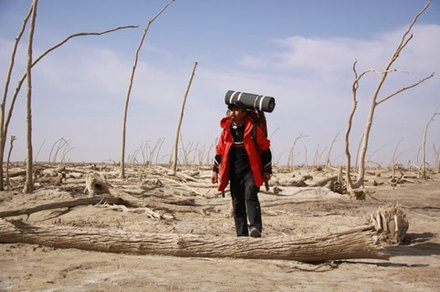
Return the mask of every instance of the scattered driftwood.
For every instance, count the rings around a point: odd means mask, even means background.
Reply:
[[[149,198],[145,200],[139,199],[119,189],[113,187],[105,181],[96,173],[90,173],[86,178],[86,180],[84,192],[88,194],[88,198],[82,198],[69,200],[58,202],[54,202],[41,205],[25,208],[0,212],[0,218],[23,215],[27,215],[28,216],[33,213],[45,210],[64,208],[71,208],[83,205],[92,205],[100,203],[104,203],[117,205],[121,205],[126,207],[148,209],[150,214],[154,214],[153,218],[161,218],[163,217],[150,209],[161,210],[169,213],[180,212],[190,212],[203,214],[207,214],[211,207],[197,206],[195,203],[194,199],[183,199],[171,201],[170,200],[163,202]]]
[[[143,255],[147,254],[166,255],[189,257],[228,257],[252,259],[278,259],[311,262],[327,260],[363,258],[389,259],[383,248],[374,244],[372,238],[376,233],[373,225],[361,227],[344,232],[316,238],[299,239],[294,237],[282,236],[257,239],[251,238],[204,236],[202,235],[180,234],[145,233],[95,228],[81,228],[69,226],[41,225],[29,225],[19,221],[6,221],[0,218],[0,243],[26,243],[44,245],[59,248],[73,248],[105,252],[139,254]]]
[[[33,213],[48,210],[62,208],[72,208],[77,206],[86,205],[92,205],[105,202],[112,204],[119,204],[121,205],[128,204],[122,200],[122,199],[107,195],[108,196],[100,196],[76,199],[58,202],[55,202],[39,205],[32,207],[18,209],[14,210],[4,211],[0,212],[0,218],[15,216],[26,215],[28,216]]]
[[[61,172],[56,175],[58,176],[53,176],[43,177],[36,180],[36,182],[40,183],[41,184],[47,184],[51,185],[58,186],[62,185],[63,181],[64,179],[65,181],[66,176],[64,172]]]
[[[322,187],[327,185],[328,183],[336,181],[338,179],[338,175],[336,175],[331,177],[323,179],[319,181],[309,185],[309,186],[314,187]]]
[[[310,175],[305,175],[300,178],[302,179],[296,180],[290,179],[277,182],[276,184],[280,186],[287,186],[302,187],[306,187],[308,186],[306,183],[307,180],[311,180],[314,178]]]
[[[10,173],[9,176],[11,179],[12,177],[25,176],[26,174],[26,170],[18,170],[20,171],[15,171]]]

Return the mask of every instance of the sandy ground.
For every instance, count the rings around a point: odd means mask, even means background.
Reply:
[[[376,208],[391,203],[399,203],[407,215],[409,226],[405,245],[388,247],[392,256],[389,261],[368,259],[331,261],[315,264],[278,260],[251,260],[228,258],[190,258],[150,255],[144,256],[86,251],[73,249],[56,249],[51,247],[19,243],[0,244],[0,291],[121,291],[294,291],[440,291],[440,174],[430,174],[430,180],[422,181],[409,174],[402,184],[393,185],[389,184],[390,174],[384,170],[375,170],[376,175],[368,178],[367,187],[370,191],[365,201],[357,201],[332,192],[325,187],[293,187],[286,184],[306,174],[314,176],[314,181],[332,175],[328,172],[309,169],[298,169],[291,171],[276,171],[272,180],[282,190],[276,195],[272,190],[259,194],[263,215],[263,237],[257,240],[285,234],[302,237],[323,235],[363,225]],[[47,210],[20,217],[28,223],[79,226],[92,226],[143,232],[208,234],[214,236],[230,237],[235,235],[233,220],[230,216],[230,198],[228,194],[223,198],[210,183],[210,172],[208,168],[183,170],[179,180],[168,175],[164,168],[133,169],[129,180],[124,182],[116,178],[115,170],[110,167],[96,168],[113,186],[140,198],[152,198],[164,201],[187,201],[199,208],[204,208],[205,212],[175,212],[166,219],[154,219],[141,210],[108,205],[80,206],[70,209]],[[19,209],[45,203],[66,200],[83,196],[84,174],[88,169],[71,166],[66,170],[67,178],[60,187],[38,181],[38,189],[32,194],[22,194],[19,190],[0,192],[0,211]],[[21,185],[22,177],[13,177],[12,184]],[[43,177],[53,176],[47,168]]]

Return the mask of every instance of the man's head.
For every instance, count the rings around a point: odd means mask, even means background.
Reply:
[[[239,124],[243,121],[246,115],[246,109],[244,105],[242,103],[238,102],[237,103],[228,105],[228,109],[230,110],[230,116],[231,116],[234,123]]]

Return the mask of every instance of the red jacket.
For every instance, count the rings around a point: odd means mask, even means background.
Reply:
[[[256,143],[258,146],[258,150],[257,150],[252,133],[254,125],[253,119],[249,117],[245,117],[245,127],[243,139],[244,147],[247,153],[255,182],[258,187],[263,184],[263,168],[260,156],[261,152],[270,149],[270,141],[263,133],[263,132],[259,127],[255,125],[256,129],[255,133]],[[216,154],[221,156],[221,160],[219,170],[219,183],[218,190],[221,191],[225,189],[228,184],[229,178],[230,163],[229,158],[230,149],[234,142],[230,129],[231,123],[231,117],[226,117],[221,120],[220,125],[222,129],[216,148]]]

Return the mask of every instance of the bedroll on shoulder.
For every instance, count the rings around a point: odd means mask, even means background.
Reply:
[[[242,92],[230,90],[225,94],[225,102],[227,105],[234,104],[239,101],[241,103],[248,109],[254,109],[260,111],[269,112],[269,113],[273,111],[275,107],[275,98],[273,97]]]

